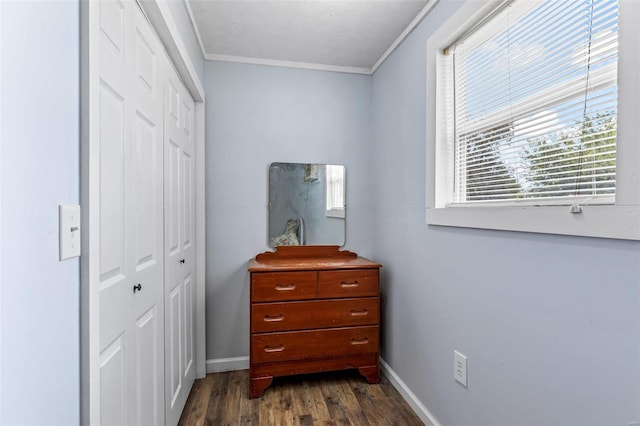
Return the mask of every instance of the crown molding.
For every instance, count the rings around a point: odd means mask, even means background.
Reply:
[[[191,8],[189,4],[188,0],[183,0],[203,55],[204,60],[231,62],[260,65],[314,70],[335,72],[368,75],[374,74],[377,70],[423,20],[433,8],[440,0],[429,0],[420,12],[409,24],[399,36],[380,57],[371,68],[363,67],[354,67],[335,65],[302,62],[272,59],[249,57],[207,53]]]
[[[425,6],[400,35],[382,55],[373,66],[371,70],[371,74],[375,73],[377,70],[386,60],[399,46],[423,20],[431,10],[440,0],[429,0]]]
[[[205,54],[205,59],[215,61],[233,62],[251,64],[293,68],[346,73],[368,75],[372,75],[372,69],[361,67],[353,67],[322,64],[300,62],[292,61],[269,59],[249,57],[212,54]]]

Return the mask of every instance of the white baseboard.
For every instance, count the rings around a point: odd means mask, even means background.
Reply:
[[[440,426],[440,424],[437,420],[422,403],[405,383],[400,378],[382,358],[380,358],[380,364],[382,372],[389,380],[390,383],[394,386],[420,419],[428,426]]]
[[[214,359],[210,359],[206,361],[206,370],[207,374],[210,373],[223,372],[240,370],[249,369],[249,356],[243,356],[241,357],[224,358]]]

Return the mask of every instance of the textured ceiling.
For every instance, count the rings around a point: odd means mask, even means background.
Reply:
[[[251,1],[185,0],[206,59],[225,60],[352,72],[371,73],[377,65],[431,8],[435,0],[414,0],[410,1],[394,0],[295,0],[283,1],[257,0]]]

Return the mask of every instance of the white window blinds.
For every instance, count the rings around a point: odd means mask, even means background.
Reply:
[[[570,203],[609,203],[614,201],[616,172],[617,63],[618,41],[618,0],[529,1],[515,0],[467,37],[450,48],[453,74],[453,111],[446,124],[453,130],[454,176],[451,204],[498,202],[513,204],[521,202],[539,204]]]

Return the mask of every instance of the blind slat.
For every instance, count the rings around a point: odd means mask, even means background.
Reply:
[[[615,195],[617,117],[618,0],[602,0],[559,2],[542,1],[535,7],[527,8],[521,0],[514,0],[511,5],[482,24],[496,28],[478,29],[453,50],[452,104],[445,107],[451,114],[447,120],[451,128],[455,186],[452,203],[500,201],[547,198],[555,203],[563,197],[571,201],[581,197],[592,200]],[[511,8],[517,12],[510,15]]]

